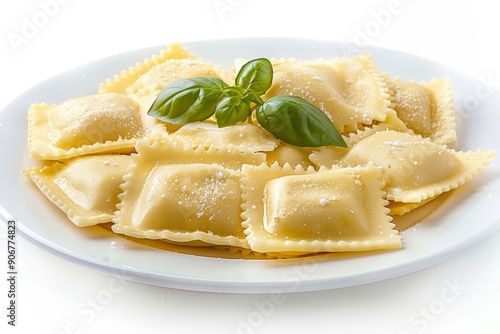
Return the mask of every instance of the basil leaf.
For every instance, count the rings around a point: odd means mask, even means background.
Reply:
[[[271,62],[265,58],[259,58],[250,61],[243,65],[239,71],[236,77],[235,82],[236,86],[242,87],[248,90],[250,90],[258,96],[262,95],[271,87],[273,78],[273,70]]]
[[[198,121],[202,121],[210,117],[214,114],[216,107],[220,100],[224,95],[223,89],[228,86],[225,82],[218,78],[214,77],[198,77],[178,80],[167,85],[159,95],[148,111],[148,115],[165,122],[175,124],[183,124]]]
[[[233,96],[242,97],[245,90],[244,88],[235,86],[228,86],[224,88],[224,96]]]
[[[289,144],[302,147],[334,146],[347,147],[346,143],[333,124],[330,120],[320,109],[303,99],[297,96],[276,96],[268,99],[257,109],[256,116],[258,121],[265,129],[276,137]]]
[[[248,102],[242,100],[238,97],[234,96],[229,96],[223,98],[219,103],[216,108],[215,114],[217,121],[218,127],[222,128],[228,126],[241,122],[245,121],[250,115],[252,111]]]
[[[249,103],[253,103],[259,106],[263,104],[264,102],[258,95],[251,91],[247,91],[245,95],[241,98],[244,100],[248,102]]]

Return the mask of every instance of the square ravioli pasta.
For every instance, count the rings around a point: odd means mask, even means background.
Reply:
[[[244,166],[243,170],[242,189],[244,226],[250,248],[258,252],[272,252],[290,254],[300,254],[326,252],[363,251],[385,249],[397,249],[401,247],[400,238],[388,214],[389,210],[384,206],[388,203],[384,198],[382,178],[382,170],[376,167],[360,168],[334,168],[330,170],[323,169],[316,173],[313,169],[292,168],[288,165],[282,168],[275,164],[270,167],[266,165],[256,166]]]
[[[152,137],[166,132],[165,127],[159,124],[148,126],[141,115],[137,104],[127,96],[115,93],[107,93],[73,98],[65,101],[58,105],[35,104],[31,106],[28,112],[28,128],[29,134],[28,147],[30,156],[37,159],[48,160],[63,160],[83,155],[105,153],[129,153],[133,151],[136,141],[141,138]]]
[[[323,111],[339,131],[347,146],[296,147],[275,137],[258,123],[256,115],[250,114],[247,121],[219,128],[214,115],[204,121],[187,124],[168,124],[148,115],[151,105],[166,86],[179,79],[205,76],[216,77],[228,83],[235,80],[241,61],[237,59],[235,67],[227,70],[204,60],[178,44],[170,44],[167,49],[123,71],[99,86],[98,94],[70,99],[57,105],[33,104],[28,115],[30,157],[41,160],[42,168],[26,168],[25,173],[57,208],[63,211],[74,224],[81,227],[110,222],[114,233],[135,238],[157,239],[187,246],[207,246],[245,254],[252,253],[284,258],[327,252],[346,252],[399,249],[403,245],[390,215],[401,215],[434,201],[441,194],[457,187],[474,177],[493,160],[494,152],[462,152],[449,149],[456,140],[452,90],[448,77],[417,83],[403,81],[380,72],[369,53],[348,57],[307,60],[283,59],[271,61],[274,75],[270,89],[260,96],[263,100],[278,95],[295,95],[303,98]],[[224,94],[234,94],[229,88]]]
[[[197,57],[186,48],[183,48],[180,44],[176,43],[170,45],[164,50],[155,55],[150,59],[146,59],[141,63],[139,63],[104,83],[99,86],[99,93],[105,93],[114,92],[127,95],[138,104],[141,115],[146,116],[146,123],[152,126],[157,123],[157,119],[146,115],[150,108],[164,87],[176,80],[204,76],[210,76],[217,77],[227,82],[229,77],[228,71],[224,71],[218,66]],[[170,132],[177,130],[179,126],[167,123],[164,123]]]
[[[123,181],[123,177],[132,163],[131,157],[127,155],[111,154],[77,157],[62,163],[56,163],[52,166],[27,168],[24,172],[36,185],[47,198],[58,208],[65,213],[71,222],[80,227],[90,226],[102,223],[111,222],[118,202],[118,194],[122,191],[119,187]]]
[[[181,243],[188,243],[194,241],[199,241],[214,245],[225,245],[243,247],[247,244],[241,225],[240,210],[240,172],[217,165],[201,164],[167,164],[154,167],[149,171],[130,174],[124,187],[125,192],[122,197],[119,211],[112,227],[114,232],[140,238],[161,239]]]
[[[130,66],[127,70],[124,70],[120,73],[100,84],[98,92],[101,94],[108,93],[113,93],[126,94],[126,90],[142,75],[150,70],[157,65],[171,59],[195,59],[196,57],[194,54],[190,53],[188,49],[183,47],[178,43],[174,43],[169,45],[158,53],[149,58],[144,59],[143,61],[138,63],[134,66]]]
[[[428,82],[423,81],[419,83],[411,81],[406,82],[396,78],[390,82],[391,93],[393,97],[393,106],[398,116],[414,133],[430,139],[439,144],[450,144],[456,140],[455,124],[454,103],[451,83],[449,77],[438,79],[434,79]]]
[[[122,186],[123,192],[120,196],[120,201],[112,229],[117,233],[139,238],[164,239],[172,242],[205,245],[221,245],[248,248],[240,216],[240,171],[243,164],[262,164],[266,157],[264,153],[244,152],[237,150],[229,151],[225,149],[220,150],[214,147],[207,148],[200,146],[193,148],[191,144],[183,142],[173,142],[168,139],[154,142],[140,141],[136,146],[137,154],[133,155],[134,164],[129,173],[124,178],[125,182]]]
[[[354,57],[340,57],[329,59],[319,59],[311,61],[301,61],[293,59],[276,60],[272,61],[274,74],[272,85],[265,95],[264,100],[272,96],[287,95],[299,96],[321,109],[330,119],[338,130],[343,134],[355,131],[364,125],[370,125],[376,122],[383,122],[386,118],[391,106],[391,98],[388,86],[388,76],[381,73],[368,52]]]
[[[478,175],[494,158],[496,152],[490,151],[462,152],[453,150],[444,145],[437,144],[429,139],[416,135],[389,130],[374,132],[368,129],[361,137],[340,160],[340,164],[344,166],[364,166],[375,165],[383,168],[385,186],[388,200],[407,203],[418,203],[456,188]]]

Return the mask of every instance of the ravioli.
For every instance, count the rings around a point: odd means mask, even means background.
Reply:
[[[240,172],[216,165],[200,164],[170,164],[154,166],[151,170],[144,171],[144,167],[139,162],[127,179],[120,207],[120,211],[114,220],[113,231],[140,238],[165,239],[175,242],[182,242],[201,241],[209,244],[245,247],[247,242],[241,226],[240,209]]]
[[[34,158],[46,160],[60,160],[88,154],[107,153],[130,153],[133,149],[136,141],[141,138],[165,131],[163,125],[157,125],[152,128],[148,128],[143,125],[137,104],[125,95],[109,93],[81,97],[70,99],[58,105],[32,105],[29,110],[29,140],[28,144],[30,156]]]
[[[141,238],[164,239],[175,242],[188,242],[199,241],[207,244],[248,247],[241,225],[240,210],[240,170],[244,164],[262,164],[266,157],[264,153],[244,152],[237,150],[218,149],[214,146],[207,148],[200,146],[194,148],[189,144],[182,142],[172,142],[167,138],[163,141],[149,142],[141,141],[136,144],[137,154],[133,156],[134,164],[129,173],[123,178],[127,181],[122,187],[124,191],[120,197],[119,210],[114,221],[113,231],[119,233]]]
[[[174,43],[167,46],[166,50],[162,50],[156,55],[139,63],[118,75],[115,76],[99,86],[99,93],[101,94],[113,92],[123,94],[128,96],[138,104],[143,119],[143,123],[150,127],[154,126],[158,121],[152,117],[147,115],[149,109],[160,92],[167,84],[179,79],[200,76],[217,76],[224,80],[228,79],[228,72],[223,70],[218,66],[205,62],[187,49],[183,47],[178,43]],[[170,124],[165,124],[166,128],[171,132],[177,130],[179,126]]]
[[[282,169],[277,164],[270,166],[248,166],[243,169],[243,212],[245,230],[250,247],[257,252],[276,252],[297,254],[304,253],[372,250],[379,249],[392,249],[401,247],[400,239],[388,214],[389,210],[384,206],[388,203],[384,198],[382,178],[382,170],[378,167],[330,169],[317,172],[286,166]]]
[[[221,69],[210,63],[206,63],[199,59],[168,59],[163,62],[158,64],[142,75],[132,84],[126,90],[126,94],[139,104],[141,110],[145,113],[147,112],[163,88],[170,83],[180,79],[204,76],[212,76],[225,78]]]
[[[318,107],[328,116],[345,140],[347,148],[330,146],[307,148],[286,144],[261,127],[253,117],[247,122],[220,128],[213,117],[201,122],[179,125],[163,123],[148,115],[149,108],[165,86],[179,79],[204,76],[217,77],[227,82],[234,81],[235,69],[225,70],[198,57],[179,44],[172,44],[158,54],[135,65],[101,84],[96,95],[77,97],[57,105],[33,104],[28,111],[28,154],[46,167],[31,167],[23,170],[46,197],[76,225],[82,227],[111,222],[113,233],[136,238],[154,239],[190,246],[208,246],[246,255],[254,253],[271,258],[283,258],[329,252],[358,252],[400,249],[403,245],[392,216],[403,215],[430,202],[438,206],[436,198],[470,180],[490,164],[496,153],[492,151],[463,152],[450,149],[456,139],[453,96],[449,77],[416,83],[393,79],[379,70],[369,53],[348,57],[308,60],[282,59],[272,61],[274,75],[272,86],[262,98],[280,95],[298,95]],[[236,59],[236,70],[244,63]]]
[[[77,226],[82,227],[111,222],[118,202],[118,195],[121,191],[119,185],[123,182],[123,178],[132,162],[129,155],[97,155],[78,157],[63,163],[59,163],[41,168],[34,167],[25,170],[25,174],[36,184],[43,194],[68,216],[69,220]]]
[[[448,77],[440,79],[435,79],[429,82],[405,82],[397,78],[392,83],[392,88],[394,96],[394,108],[399,118],[415,133],[428,138],[439,144],[447,144],[456,140],[454,107],[451,84]]]
[[[143,131],[139,113],[138,112],[137,105],[124,95],[114,94],[104,94],[71,99],[64,102],[55,108],[49,111],[49,122],[51,129],[49,136],[54,146],[63,149],[77,148],[84,145],[88,145],[121,139],[128,139],[140,137]]]
[[[116,75],[112,78],[108,79],[105,83],[100,83],[98,91],[99,94],[112,93],[126,94],[126,90],[142,75],[147,72],[155,66],[171,59],[195,59],[196,57],[194,54],[190,53],[188,49],[183,47],[178,43],[172,43],[166,47],[166,49],[162,50],[157,54],[153,55],[150,59],[146,58],[141,62],[124,70],[118,75]]]
[[[294,59],[273,61],[274,76],[272,85],[263,98],[280,95],[294,95],[302,97],[322,110],[331,120],[337,129],[343,134],[356,131],[360,126],[372,124],[376,121],[381,122],[385,120],[391,104],[390,93],[387,84],[387,77],[380,72],[368,53],[352,57],[340,57],[327,60],[322,59],[311,61],[299,61]]]
[[[417,203],[455,188],[473,178],[491,162],[494,156],[494,152],[459,152],[449,149],[445,146],[434,143],[430,139],[406,133],[389,130],[377,132],[357,142],[341,160],[341,164],[348,166],[358,166],[375,165],[383,167],[385,173],[384,178],[386,183],[387,193],[387,199],[399,202]]]

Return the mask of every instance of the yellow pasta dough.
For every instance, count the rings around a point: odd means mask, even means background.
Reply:
[[[417,83],[393,79],[379,70],[368,52],[352,57],[308,60],[283,59],[271,61],[274,75],[271,88],[262,96],[263,100],[279,95],[297,95],[315,105],[327,115],[346,141],[347,148],[329,146],[312,148],[296,147],[279,140],[257,123],[256,115],[250,115],[247,122],[219,128],[213,117],[201,122],[179,125],[162,123],[146,113],[165,86],[179,79],[214,75],[229,84],[234,80],[235,72],[204,61],[179,44],[173,45],[101,84],[96,95],[76,97],[56,105],[33,104],[28,113],[28,154],[46,167],[27,167],[24,172],[50,201],[67,215],[70,221],[81,227],[112,222],[112,232],[137,238],[158,239],[172,243],[195,246],[211,246],[245,254],[255,252],[280,257],[329,252],[346,252],[400,249],[403,244],[391,216],[403,215],[434,200],[442,194],[472,179],[493,160],[495,152],[461,152],[447,148],[456,140],[453,96],[449,77]],[[244,63],[241,59],[236,61],[236,70]]]
[[[416,203],[409,203],[390,201],[390,202],[387,206],[390,210],[390,214],[391,216],[398,215],[403,215],[411,211],[419,208],[423,206],[433,200],[440,196],[438,194],[437,196],[429,198],[420,202]]]
[[[54,146],[63,149],[77,148],[86,145],[90,145],[97,142],[102,143],[109,141],[115,141],[119,139],[128,139],[140,137],[143,131],[139,113],[138,112],[137,105],[124,95],[114,94],[105,94],[71,99],[64,102],[55,108],[49,111],[49,122],[51,125],[51,130],[49,136]]]
[[[160,51],[157,55],[153,55],[150,59],[145,59],[141,62],[135,65],[130,67],[126,70],[122,71],[120,75],[116,75],[112,78],[108,79],[105,83],[100,84],[98,91],[100,94],[109,93],[113,93],[126,94],[126,90],[142,75],[147,72],[155,66],[171,59],[194,59],[196,58],[194,54],[190,53],[188,49],[183,47],[178,43],[175,43],[168,45],[166,49]]]
[[[455,188],[474,177],[491,162],[494,156],[494,152],[457,152],[449,149],[445,146],[437,144],[428,139],[415,135],[388,130],[377,132],[357,142],[341,160],[343,164],[350,166],[375,164],[384,168],[387,191],[387,199],[399,202],[410,202],[417,203]]]
[[[267,153],[267,163],[270,165],[277,162],[280,166],[284,166],[285,164],[289,164],[294,167],[299,165],[306,169],[313,164],[309,158],[313,149],[309,148],[298,147],[284,143],[280,143],[278,147],[272,151]]]
[[[243,151],[214,146],[193,146],[189,143],[182,141],[174,141],[170,136],[152,142],[145,140],[138,141],[135,148],[138,154],[135,158],[135,161],[152,166],[159,164],[188,164],[192,163],[211,164],[216,164],[231,169],[240,170],[243,164],[257,165],[266,161],[266,154],[261,152]]]
[[[170,59],[158,64],[142,75],[132,84],[126,90],[126,94],[139,104],[141,109],[144,113],[148,111],[150,107],[163,88],[170,83],[183,78],[189,78],[203,76],[213,76],[225,78],[224,74],[220,68],[215,66],[210,63],[206,63],[199,59]]]
[[[106,153],[130,153],[134,148],[135,142],[140,138],[152,136],[156,133],[166,132],[161,124],[150,128],[143,125],[137,104],[125,95],[109,93],[81,97],[70,99],[58,105],[49,106],[36,104],[31,106],[29,110],[29,140],[28,144],[30,156],[34,158],[48,160],[61,160],[87,154]]]
[[[227,245],[242,247],[246,245],[245,235],[241,226],[240,209],[240,173],[217,165],[199,164],[171,164],[158,166],[148,171],[138,170],[142,167],[140,163],[128,178],[120,207],[113,229],[116,233],[121,233],[141,238],[164,239],[176,242],[187,242],[199,240],[210,244]]]
[[[347,153],[348,149],[337,147],[332,147],[328,146],[330,147],[325,147],[321,148],[313,149],[311,154],[309,155],[309,159],[315,166],[318,169],[322,167],[330,168],[337,165],[342,157]]]
[[[239,124],[227,127],[219,128],[216,124],[207,122],[199,122],[185,125],[171,135],[170,138],[174,141],[178,140],[187,142],[195,146],[199,146],[210,147],[208,146],[224,147],[230,149],[236,148],[242,151],[257,152],[267,152],[272,151],[278,146],[279,141],[268,132],[259,126],[251,124]]]
[[[297,95],[307,100],[318,107],[326,113],[340,132],[345,133],[356,131],[362,124],[369,125],[376,121],[384,121],[391,104],[389,91],[386,76],[382,75],[368,53],[350,58],[342,57],[325,60],[304,61],[290,60],[278,60],[273,62],[274,76],[272,85],[264,97],[265,99],[277,95]]]
[[[375,167],[359,168],[336,168],[317,172],[286,166],[282,168],[275,164],[271,166],[244,166],[243,171],[243,212],[245,231],[251,249],[260,252],[306,253],[342,251],[356,251],[382,249],[401,248],[400,238],[393,229],[384,198],[382,178],[382,169]]]
[[[158,123],[154,118],[147,116],[147,112],[163,88],[168,84],[176,80],[184,78],[203,76],[214,76],[222,78],[224,80],[228,80],[228,72],[223,70],[218,66],[208,63],[197,57],[179,44],[175,43],[170,45],[164,50],[150,59],[146,59],[104,83],[99,86],[99,94],[114,92],[127,95],[138,104],[143,121],[148,126],[153,126]],[[179,126],[170,124],[164,124],[170,132],[177,130]]]
[[[41,168],[30,168],[25,170],[25,174],[35,183],[45,196],[67,215],[74,224],[81,227],[94,225],[112,221],[118,200],[118,195],[121,191],[119,186],[123,181],[123,177],[132,162],[129,155],[94,155],[74,158],[64,163],[58,163],[54,165]]]
[[[441,79],[435,79],[429,82],[405,82],[399,79],[395,79],[392,83],[392,88],[394,96],[394,108],[399,118],[411,129],[417,134],[431,139],[435,142],[441,144],[447,144],[456,141],[454,108],[451,84],[449,78],[443,78]]]
[[[201,146],[195,148],[183,142],[172,142],[168,138],[164,141],[150,142],[142,141],[137,143],[137,155],[133,155],[134,164],[129,173],[125,178],[126,182],[122,187],[124,191],[120,196],[121,199],[113,228],[115,232],[141,238],[164,239],[176,242],[186,242],[199,241],[209,244],[243,247],[247,245],[240,218],[240,169],[243,164],[262,164],[265,160],[265,153],[244,152],[237,150],[229,151],[225,149],[220,150],[212,146],[208,148]]]

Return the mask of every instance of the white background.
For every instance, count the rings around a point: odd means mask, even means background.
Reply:
[[[32,244],[18,235],[18,315],[16,328],[7,325],[7,282],[2,277],[0,285],[0,331],[11,333],[103,333],[111,331],[125,333],[293,333],[304,332],[329,333],[500,333],[500,322],[498,316],[500,292],[500,230],[456,258],[431,268],[410,275],[367,285],[321,292],[289,294],[270,308],[268,295],[235,295],[182,291],[117,280],[60,258]],[[466,1],[395,0],[359,1],[186,0],[170,1],[25,0],[0,2],[0,110],[28,88],[56,74],[99,58],[140,48],[184,41],[235,37],[285,36],[367,43],[409,52],[447,64],[486,81],[495,88],[500,88],[499,41],[500,21],[493,1],[482,0]],[[0,264],[6,257],[6,226],[0,223]],[[26,27],[33,23],[39,24],[34,30]],[[111,297],[100,303],[104,295]]]

